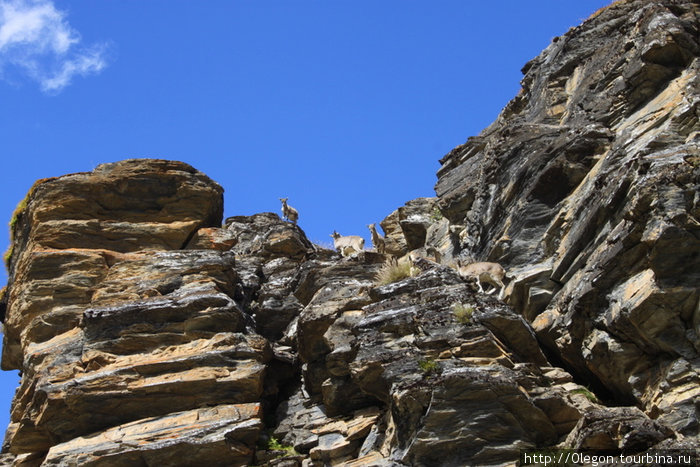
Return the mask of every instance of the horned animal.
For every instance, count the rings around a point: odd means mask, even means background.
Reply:
[[[291,221],[296,225],[299,215],[297,210],[287,204],[288,198],[280,198],[281,203],[282,201],[282,206],[281,210],[283,214],[284,219]]]
[[[491,262],[477,262],[465,265],[458,262],[458,272],[460,276],[466,280],[475,279],[480,292],[484,294],[483,283],[487,283],[495,287],[500,288],[499,299],[502,299],[505,292],[505,286],[502,280],[506,277],[506,272],[500,264]],[[488,293],[493,293],[494,290]]]
[[[373,223],[368,225],[368,227],[371,233],[371,237],[372,243],[377,252],[381,254],[385,253],[385,238],[379,235],[376,229],[376,225]]]
[[[364,238],[357,236],[342,236],[335,231],[330,236],[333,238],[334,248],[341,253],[341,256],[346,257],[351,255],[355,252],[361,252],[364,248]]]

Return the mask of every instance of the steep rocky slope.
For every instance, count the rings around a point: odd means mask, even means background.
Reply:
[[[514,275],[509,303],[532,323],[540,340],[553,356],[616,403],[634,404],[683,433],[698,434],[697,403],[700,392],[698,361],[700,318],[697,287],[700,282],[698,168],[700,164],[698,2],[627,2],[617,3],[555,41],[540,56],[525,65],[521,91],[494,124],[443,158],[436,189],[440,206],[452,223],[463,225],[458,246],[478,257],[501,262]]]
[[[690,1],[630,1],[617,2],[558,39],[524,68],[523,89],[489,128],[443,158],[434,198],[419,198],[394,211],[381,224],[386,234],[386,254],[368,251],[346,258],[310,243],[301,229],[271,213],[227,218],[222,224],[222,188],[185,163],[147,159],[104,164],[91,172],[38,181],[16,212],[9,258],[10,282],[1,302],[4,331],[2,367],[22,371],[0,461],[19,466],[50,465],[502,465],[516,462],[521,450],[557,446],[639,452],[652,448],[697,448],[700,351],[699,177],[700,163],[698,4]],[[498,261],[510,272],[504,301],[480,292],[451,267],[457,259]],[[405,258],[413,256],[412,276],[382,285],[375,278],[389,258]]]

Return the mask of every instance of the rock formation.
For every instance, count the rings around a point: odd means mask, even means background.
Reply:
[[[346,258],[311,243],[299,227],[271,213],[223,218],[222,188],[185,163],[148,159],[103,164],[91,172],[38,181],[12,218],[12,243],[7,259],[11,279],[0,303],[4,329],[2,368],[22,371],[0,460],[16,466],[212,465],[322,466],[413,465],[437,466],[504,465],[516,462],[522,450],[561,447],[637,453],[656,448],[698,449],[700,386],[700,260],[700,125],[698,4],[689,0],[629,0],[614,3],[555,41],[524,68],[523,89],[491,126],[442,158],[435,197],[411,200],[384,219],[386,253],[365,251]],[[499,262],[510,273],[504,302],[464,281],[452,266],[457,259]],[[378,283],[376,276],[392,258],[404,261],[412,257],[410,274],[391,283]]]
[[[540,341],[565,367],[616,402],[636,405],[652,416],[685,434],[698,434],[697,403],[700,393],[698,366],[700,315],[697,286],[700,282],[700,240],[698,170],[700,164],[698,2],[627,2],[618,2],[552,43],[540,56],[525,65],[521,91],[491,126],[443,158],[436,190],[441,208],[452,224],[463,226],[459,246],[478,257],[502,263],[514,277],[509,303],[532,323]]]

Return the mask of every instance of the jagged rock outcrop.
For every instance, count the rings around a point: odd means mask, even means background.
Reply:
[[[443,158],[435,197],[411,200],[383,220],[387,253],[365,251],[347,258],[309,242],[301,228],[272,213],[230,217],[222,223],[222,188],[185,163],[146,159],[100,165],[94,171],[37,182],[13,218],[9,287],[0,302],[4,326],[2,368],[22,370],[0,461],[11,465],[347,465],[503,465],[515,463],[522,449],[561,447],[643,452],[652,448],[698,448],[699,345],[699,185],[698,4],[684,0],[630,1],[617,2],[561,37],[524,69],[523,89],[489,128]],[[492,294],[479,293],[451,267],[457,259],[498,261],[510,271],[505,303]],[[382,283],[392,259],[401,275]]]
[[[240,280],[234,268],[234,254],[226,250],[182,250],[197,230],[220,225],[223,190],[207,177],[183,163],[155,160],[132,160],[100,166],[91,174],[76,174],[40,182],[31,191],[25,207],[15,222],[10,267],[11,279],[4,322],[3,368],[20,368],[23,379],[15,397],[5,448],[14,453],[47,454],[46,465],[88,464],[106,459],[118,463],[140,456],[124,446],[142,445],[166,459],[193,444],[184,433],[181,442],[172,443],[173,432],[166,429],[181,424],[193,439],[208,432],[189,456],[192,461],[204,460],[220,450],[231,451],[232,443],[238,447],[235,459],[250,459],[262,425],[260,405],[266,363],[273,357],[269,343],[260,336],[242,333],[249,317],[234,300]],[[201,431],[190,425],[199,419]],[[225,427],[219,417],[231,420]]]
[[[688,1],[619,1],[558,39],[523,68],[522,90],[491,126],[444,157],[436,187],[440,207],[453,224],[463,225],[461,247],[476,257],[501,262],[514,275],[509,302],[533,324],[541,342],[575,373],[618,403],[636,404],[651,416],[688,435],[698,436],[700,313],[698,287],[700,280],[700,205],[698,181],[700,154],[700,77],[698,3]]]
[[[22,375],[4,445],[4,460],[19,465],[120,465],[147,464],[188,465],[206,463],[217,465],[275,464],[279,442],[294,447],[299,453],[284,458],[286,463],[320,465],[339,462],[425,464],[438,462],[433,438],[455,453],[448,463],[507,461],[518,456],[518,449],[552,444],[573,428],[590,402],[579,394],[571,376],[549,365],[528,323],[497,299],[478,294],[451,268],[417,258],[412,277],[378,286],[376,276],[389,256],[368,251],[348,258],[311,244],[299,228],[271,213],[228,218],[219,228],[220,219],[210,218],[211,206],[220,206],[221,190],[215,183],[185,164],[153,160],[130,160],[98,167],[94,173],[70,175],[43,182],[33,189],[14,226],[16,249],[10,262],[11,282],[6,299],[4,368],[20,368]],[[124,246],[112,229],[103,245],[95,234],[103,221],[111,226],[116,222],[108,211],[92,222],[74,223],[75,236],[58,248],[40,226],[37,215],[62,202],[66,187],[79,179],[86,194],[99,191],[106,173],[122,189],[119,214],[127,218],[131,198],[144,202],[139,184],[119,184],[120,176],[130,180],[136,172],[151,184],[159,176],[180,178],[177,188],[211,200],[192,206],[189,215],[198,230],[179,224],[188,234],[170,249],[148,243],[140,250],[131,243],[136,228],[124,221]],[[443,220],[430,221],[420,213],[405,217],[411,220],[407,235],[417,232],[414,253],[423,251],[428,232]],[[148,220],[156,234],[172,227],[155,209]],[[84,212],[101,213],[103,197],[83,198]],[[79,227],[87,228],[90,244],[82,245]],[[433,210],[434,199],[412,204]],[[148,229],[140,224],[142,235],[148,238]]]

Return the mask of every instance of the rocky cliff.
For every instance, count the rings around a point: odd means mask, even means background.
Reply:
[[[16,466],[119,465],[347,465],[503,465],[515,463],[522,449],[560,447],[641,452],[653,448],[698,448],[698,402],[700,394],[700,260],[700,163],[698,3],[688,0],[618,1],[559,38],[524,68],[523,89],[491,126],[442,158],[435,198],[416,198],[382,221],[387,252],[365,251],[347,258],[309,242],[301,228],[269,213],[223,219],[222,188],[185,163],[147,159],[105,164],[92,171],[37,182],[12,218],[12,244],[7,259],[11,279],[0,303],[4,326],[2,368],[22,371],[0,460]],[[455,270],[456,260],[499,262],[509,273],[504,299],[480,291]],[[409,267],[404,275],[384,281],[392,258]]]

